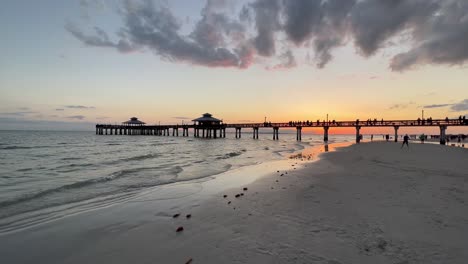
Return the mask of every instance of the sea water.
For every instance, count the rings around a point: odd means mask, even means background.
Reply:
[[[111,205],[130,199],[139,193],[155,186],[199,179],[208,179],[212,176],[237,168],[285,158],[309,146],[323,144],[321,135],[303,134],[303,142],[295,141],[295,131],[286,131],[280,134],[280,140],[274,141],[270,130],[260,131],[259,141],[252,139],[251,134],[244,132],[241,139],[235,139],[233,134],[228,131],[226,139],[202,139],[193,137],[96,135],[92,132],[9,131],[0,131],[0,232],[4,229],[10,230],[16,223],[25,222],[32,224],[47,220],[54,216]],[[340,142],[353,141],[353,136],[332,136],[329,140]]]

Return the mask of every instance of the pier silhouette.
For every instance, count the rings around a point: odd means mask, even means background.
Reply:
[[[338,121],[334,120],[330,121],[320,120],[314,121],[286,122],[240,123],[223,123],[220,119],[213,118],[211,114],[207,113],[201,117],[193,120],[194,124],[156,125],[148,125],[134,117],[120,125],[104,124],[96,124],[96,135],[144,135],[167,136],[178,136],[181,129],[183,137],[189,137],[189,129],[194,138],[226,138],[226,129],[231,128],[235,129],[235,138],[241,138],[242,134],[242,129],[252,129],[252,139],[258,139],[258,132],[260,128],[272,128],[273,140],[279,140],[279,128],[296,128],[296,141],[302,141],[302,128],[323,128],[323,141],[328,142],[328,133],[331,128],[344,128],[351,127],[355,128],[356,134],[356,142],[359,143],[362,138],[360,131],[363,127],[394,127],[394,141],[398,142],[398,131],[400,127],[439,127],[440,131],[440,144],[446,144],[446,131],[449,126],[468,126],[468,120],[459,118],[460,119],[431,119],[424,120],[419,119],[415,120],[372,120],[360,121],[359,119],[352,121]]]

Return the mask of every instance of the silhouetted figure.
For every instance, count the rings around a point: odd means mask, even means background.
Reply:
[[[373,133],[371,136],[371,141],[373,141]]]
[[[385,137],[387,142],[389,141],[389,136],[388,133]]]
[[[403,138],[403,142],[401,147],[402,149],[405,144],[406,144],[406,145],[409,149],[409,136],[406,134]]]

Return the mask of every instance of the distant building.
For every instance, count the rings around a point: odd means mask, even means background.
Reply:
[[[131,117],[130,120],[123,122],[122,123],[123,125],[130,126],[142,126],[147,123],[144,122],[137,119],[139,118],[135,117]]]
[[[221,124],[222,122],[222,120],[215,118],[209,113],[204,113],[203,116],[193,120],[191,121],[194,121],[196,125],[203,126],[216,126]]]

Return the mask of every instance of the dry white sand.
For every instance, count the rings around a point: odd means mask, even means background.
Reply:
[[[160,200],[134,204],[130,203],[80,215],[17,233],[0,236],[0,258],[2,263],[228,263],[322,263],[326,264],[353,263],[437,263],[464,264],[468,262],[468,149],[457,148],[428,144],[410,144],[410,149],[400,149],[400,143],[379,142],[355,145],[322,155],[320,161],[308,163],[282,165],[281,172],[218,194],[211,193],[202,200],[190,195],[182,202],[164,203]],[[178,226],[184,226],[184,231],[175,233]],[[240,193],[245,194],[237,199],[233,196]],[[175,213],[181,213],[177,219],[171,216]],[[191,219],[186,219],[186,214],[191,214]]]

